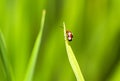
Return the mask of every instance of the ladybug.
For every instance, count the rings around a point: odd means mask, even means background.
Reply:
[[[67,38],[68,41],[72,41],[73,35],[71,31],[67,30],[66,32]]]

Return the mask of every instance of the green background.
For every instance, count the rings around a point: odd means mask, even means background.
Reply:
[[[28,62],[37,36],[40,28],[40,24],[42,15],[42,10],[46,8],[46,16],[45,23],[42,40],[41,46],[39,51],[39,55],[38,55],[33,78],[33,81],[76,81],[76,79],[69,63],[67,55],[65,48],[63,32],[62,24],[64,20],[65,21],[67,29],[73,32],[73,37],[74,35],[73,41],[69,43],[71,45],[79,64],[82,71],[84,77],[86,81],[120,81],[120,24],[120,0],[0,0],[0,31],[3,33],[5,40],[7,50],[7,54],[6,58],[8,59],[13,70],[14,77],[16,81],[23,81]],[[0,56],[0,81],[9,81],[7,78],[4,70],[3,63]]]

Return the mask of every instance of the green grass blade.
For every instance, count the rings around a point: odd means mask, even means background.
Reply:
[[[3,65],[6,75],[6,77],[7,81],[14,81],[14,78],[12,73],[13,73],[12,69],[8,60],[6,53],[7,53],[6,50],[6,46],[4,38],[0,30],[0,58],[2,61]]]
[[[41,28],[35,42],[32,52],[29,62],[27,70],[24,81],[32,81],[32,79],[33,75],[36,62],[38,54],[40,48],[42,36],[44,26],[45,16],[46,11],[44,9],[43,12],[41,22]]]
[[[114,71],[110,77],[107,81],[120,81],[120,60],[117,65],[117,66]]]
[[[64,31],[64,36],[66,48],[67,53],[69,61],[71,65],[73,71],[76,77],[77,81],[85,81],[83,77],[82,73],[79,66],[75,56],[74,55],[74,54],[71,47],[68,43],[67,37],[66,34],[66,30],[65,23],[63,23]]]

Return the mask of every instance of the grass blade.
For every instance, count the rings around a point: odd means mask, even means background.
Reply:
[[[85,81],[83,77],[82,73],[79,66],[75,56],[74,55],[74,54],[71,47],[68,43],[67,37],[66,34],[66,30],[65,23],[63,23],[64,31],[64,36],[66,48],[67,53],[69,61],[71,65],[73,71],[76,77],[77,81]]]
[[[120,60],[117,65],[117,66],[114,71],[110,77],[107,81],[120,81]]]
[[[35,42],[32,52],[29,62],[27,70],[24,81],[32,81],[32,79],[33,75],[36,62],[39,50],[41,43],[42,35],[44,26],[45,16],[46,12],[47,11],[43,10],[41,22],[41,28]]]
[[[4,38],[0,30],[0,57],[2,61],[4,69],[5,69],[6,77],[7,81],[15,81],[13,75],[13,73],[11,72],[13,72],[7,57],[6,52],[7,54],[6,50],[6,46]]]

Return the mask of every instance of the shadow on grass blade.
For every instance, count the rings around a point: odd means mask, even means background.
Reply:
[[[46,12],[47,11],[43,10],[41,22],[41,28],[36,39],[32,52],[29,62],[27,70],[24,81],[32,81],[33,73],[34,75],[34,70],[37,58],[40,47],[41,43],[42,35],[44,26],[45,16]]]
[[[85,81],[82,74],[79,66],[75,56],[74,55],[74,54],[71,47],[68,43],[67,37],[66,34],[66,30],[65,23],[63,21],[64,32],[64,36],[66,49],[69,61],[73,71],[76,77],[77,81]]]

